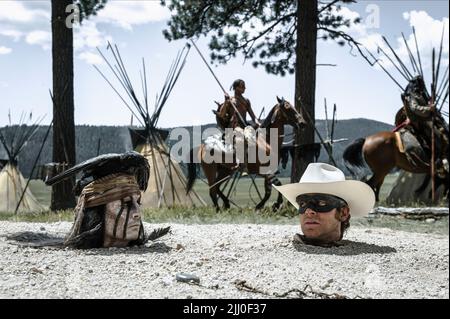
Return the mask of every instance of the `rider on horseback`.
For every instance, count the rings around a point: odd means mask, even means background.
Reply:
[[[224,130],[228,128],[233,130],[234,136],[235,137],[239,136],[239,138],[235,138],[233,142],[243,143],[252,140],[252,144],[256,142],[256,132],[253,130],[257,128],[262,124],[257,119],[251,106],[250,100],[244,97],[243,94],[246,88],[244,80],[238,79],[233,82],[232,87],[235,96],[231,97],[225,92],[225,101],[219,108],[217,112],[215,112],[218,126]],[[245,161],[246,154],[241,154],[240,159],[237,153],[236,156],[236,164],[235,169],[241,168],[242,170],[246,167],[241,163]],[[250,116],[253,122],[249,123],[246,119],[247,112]],[[245,147],[245,152],[247,153],[247,147]],[[225,141],[225,134],[223,138]]]
[[[448,127],[441,115],[440,112],[436,112],[436,108],[434,103],[432,103],[430,95],[428,93],[422,76],[417,76],[410,80],[401,97],[404,105],[404,109],[407,117],[407,125],[420,140],[423,148],[430,154],[432,142],[432,129],[434,130],[437,159],[436,165],[438,174],[442,175],[449,171],[447,155],[449,142],[448,139]],[[433,128],[433,114],[435,119]]]
[[[247,111],[250,116],[255,125],[255,126],[259,127],[261,125],[259,121],[256,117],[252,109],[251,105],[250,100],[244,97],[243,94],[246,89],[245,83],[242,79],[238,79],[233,82],[232,87],[235,93],[233,98],[226,94],[225,95],[225,102],[229,101],[235,104],[236,107],[242,118],[246,123],[240,123],[238,116],[233,109],[232,114],[230,125],[229,127],[234,128],[238,126],[247,125],[248,123],[246,120]]]

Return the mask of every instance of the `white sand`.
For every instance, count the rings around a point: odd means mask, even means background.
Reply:
[[[55,248],[34,248],[21,246],[7,240],[6,236],[27,231],[64,237],[72,223],[66,222],[49,224],[0,222],[0,298],[263,298],[274,297],[292,289],[304,289],[307,284],[315,291],[330,294],[334,293],[352,298],[449,298],[449,235],[412,233],[381,228],[351,228],[346,237],[351,242],[343,247],[325,248],[309,246],[293,246],[292,237],[300,229],[292,225],[219,224],[215,225],[192,225],[172,224],[172,234],[139,248],[79,250]],[[195,274],[200,278],[200,286],[177,282],[174,277],[180,272]],[[240,290],[235,284],[236,280],[245,280],[248,285],[268,294],[261,294]],[[155,225],[145,224],[147,231],[167,225]],[[298,297],[297,293],[289,293],[286,298]],[[319,297],[315,293],[308,292],[307,297]]]

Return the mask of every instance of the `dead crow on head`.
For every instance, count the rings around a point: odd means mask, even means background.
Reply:
[[[140,154],[134,151],[130,151],[122,154],[106,154],[95,157],[85,161],[61,173],[46,181],[46,185],[51,186],[80,172],[82,172],[82,177],[77,182],[74,190],[76,195],[78,196],[86,185],[94,180],[98,179],[111,174],[120,173],[134,175],[141,190],[145,191],[148,185],[148,181],[150,172],[150,168],[147,159]]]

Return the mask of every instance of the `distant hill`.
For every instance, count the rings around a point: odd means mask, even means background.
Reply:
[[[128,127],[114,126],[83,126],[76,126],[76,141],[77,163],[96,156],[99,150],[99,154],[110,153],[121,153],[131,149],[131,142],[128,131]],[[342,156],[343,151],[347,145],[357,138],[366,136],[380,131],[391,130],[393,126],[382,122],[362,118],[358,119],[341,120],[336,123],[335,130],[335,139],[348,138],[350,141],[334,144],[334,156],[337,161],[339,166],[343,169]],[[28,177],[31,171],[33,163],[38,152],[48,127],[42,125],[33,138],[25,147],[19,158],[19,167],[24,176]],[[49,137],[44,147],[39,163],[47,163],[52,161],[52,132]],[[316,125],[321,135],[325,138],[325,120],[317,120]],[[200,132],[199,127],[184,127],[188,129],[191,135],[195,132],[195,137],[191,140],[200,140],[199,136]],[[290,176],[290,162],[285,170],[281,171],[281,176]],[[321,153],[319,160],[326,162],[328,159],[323,147]],[[201,125],[201,132],[209,128],[215,127],[214,124]],[[6,158],[6,154],[0,145],[0,159]],[[286,127],[286,136],[291,132],[291,127]],[[168,145],[172,145],[177,141],[168,141]],[[99,140],[100,142],[100,149],[98,150]],[[317,143],[320,140],[316,138]]]

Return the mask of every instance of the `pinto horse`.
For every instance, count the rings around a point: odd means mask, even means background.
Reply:
[[[290,103],[277,97],[278,103],[272,108],[267,117],[263,122],[261,128],[266,128],[266,137],[259,136],[257,142],[257,148],[262,148],[267,155],[272,154],[271,152],[276,152],[278,162],[280,158],[280,152],[284,134],[284,125],[288,124],[300,128],[304,126],[305,122],[302,117]],[[232,163],[225,163],[222,161],[207,161],[205,158],[209,152],[204,143],[199,146],[197,155],[210,187],[209,193],[215,208],[219,211],[218,196],[222,199],[225,209],[230,208],[230,201],[220,189],[220,185],[233,175],[236,170],[237,164],[235,158]],[[275,177],[274,173],[262,174],[260,168],[264,165],[257,158],[255,163],[246,163],[246,166],[248,174],[255,174],[264,177],[265,192],[261,202],[257,204],[256,209],[261,209],[270,197],[272,188],[272,184],[281,185],[281,182]],[[197,165],[193,160],[195,149],[191,149],[191,157],[188,166],[188,172],[187,193],[191,190],[197,177]],[[276,149],[271,147],[269,143],[271,132],[277,132],[278,146]],[[276,202],[273,206],[273,210],[277,210],[281,206],[283,199],[280,193]],[[223,114],[228,113],[221,109]],[[222,108],[227,107],[224,104]],[[219,116],[219,112],[215,114]],[[274,131],[270,129],[278,129]]]
[[[379,192],[386,176],[390,171],[396,167],[412,173],[421,173],[430,174],[430,166],[420,162],[416,165],[412,165],[406,156],[406,154],[399,151],[395,134],[395,132],[387,131],[383,131],[363,138],[357,139],[344,150],[343,157],[347,167],[351,171],[350,167],[346,164],[361,168],[366,165],[372,170],[372,177],[365,182],[374,190],[376,196],[376,200],[379,201]],[[441,184],[445,185],[445,192],[448,197],[448,175],[445,179],[436,177],[436,188]],[[396,126],[400,125],[405,118],[404,113],[400,110],[396,116]],[[423,191],[430,179],[426,178],[423,183],[416,191],[418,194]]]

